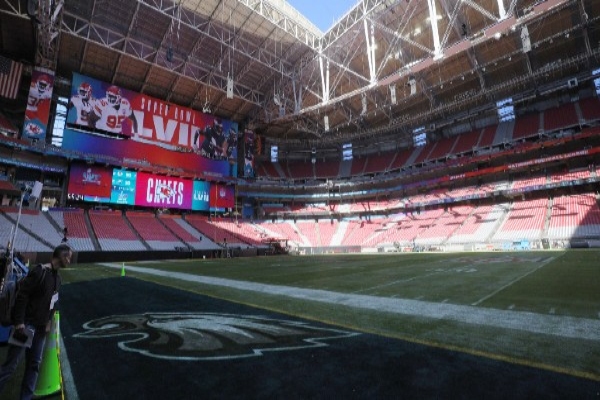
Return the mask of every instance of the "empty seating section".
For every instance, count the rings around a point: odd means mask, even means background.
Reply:
[[[400,151],[396,153],[396,157],[393,159],[392,163],[389,168],[391,170],[395,170],[404,167],[408,160],[414,150],[412,148],[410,149],[405,149]]]
[[[596,121],[600,120],[600,99],[594,96],[594,97],[587,98],[579,101],[579,105],[583,118],[587,123]]]
[[[541,239],[548,208],[548,199],[543,199],[527,200],[514,202],[502,224],[492,239],[492,241],[520,240],[524,239],[531,240]]]
[[[349,246],[362,246],[366,243],[367,239],[374,235],[375,231],[381,227],[381,226],[377,219],[374,219],[370,221],[360,220],[352,220],[348,221],[348,225],[346,229],[346,234],[341,243],[342,245]]]
[[[317,226],[320,240],[320,246],[331,246],[333,237],[339,227],[339,224],[337,220],[332,220],[330,221],[319,221]]]
[[[477,145],[482,132],[481,128],[473,131],[466,133],[458,135],[457,140],[454,146],[452,153],[457,155],[460,154],[473,151],[473,150]]]
[[[261,232],[257,231],[252,224],[244,222],[223,219],[211,222],[222,229],[231,233],[232,237],[237,239],[237,243],[248,244],[255,246],[262,245]],[[234,243],[232,238],[230,243]]]
[[[301,236],[307,239],[309,246],[321,246],[320,238],[316,221],[308,220],[310,221],[296,221],[295,225],[299,232]]]
[[[600,212],[595,194],[591,193],[589,194],[575,195],[558,197],[554,198],[552,207],[550,220],[548,228],[548,238],[553,239],[565,239],[576,238],[597,237],[600,233]]]
[[[59,226],[67,227],[68,234],[67,232],[68,244],[76,251],[91,251],[95,250],[92,240],[90,237],[85,220],[85,215],[83,210],[70,210],[66,211],[49,211],[49,214]]]
[[[382,231],[379,236],[374,236],[366,241],[366,246],[376,246],[379,244],[391,244],[398,243],[402,245],[408,245],[413,244],[416,237],[422,232],[427,229],[444,210],[431,210],[418,213],[407,214],[404,218],[396,220],[391,220],[382,227]]]
[[[42,240],[39,241],[48,243],[52,249],[53,248],[60,244],[64,234],[59,230],[63,227],[58,228],[52,224],[46,214],[35,210],[22,210],[21,217],[19,223],[19,229],[18,234],[25,235],[27,230]],[[16,221],[18,217],[18,209],[13,209],[9,212],[5,213]],[[48,246],[44,246],[44,250],[47,250]]]
[[[479,141],[477,145],[478,148],[485,148],[490,147],[493,143],[496,133],[497,125],[492,125],[494,126],[488,126],[483,129],[480,136]]]
[[[288,165],[288,169],[291,178],[296,179],[314,179],[313,166],[312,162],[290,162]]]
[[[447,196],[446,190],[440,189],[436,190],[433,190],[427,193],[423,194],[417,194],[409,197],[409,203],[414,205],[422,203],[427,203],[437,201],[443,201]]]
[[[297,246],[304,246],[309,245],[300,234],[295,227],[295,224],[291,221],[276,222],[272,222],[262,221],[257,224],[271,237],[280,239],[285,237],[289,242],[289,244],[293,244]]]
[[[29,234],[26,230],[30,230],[31,227],[20,223],[16,235],[15,242],[12,243],[14,250],[18,252],[37,251],[51,251],[50,247]],[[2,211],[11,216],[12,220],[0,214],[0,248],[6,248],[9,244],[13,237],[16,220],[16,215],[18,215],[18,210],[14,207],[3,207]]]
[[[387,170],[391,163],[396,153],[384,153],[380,155],[371,155],[367,157],[366,166],[364,172],[366,174],[370,174],[382,172]]]
[[[317,178],[333,178],[339,176],[340,166],[340,161],[326,161],[324,162],[318,162],[315,166],[315,174]]]
[[[515,123],[513,134],[513,140],[517,140],[533,136],[538,136],[540,129],[540,113],[533,113],[516,118]]]
[[[183,240],[183,241],[194,249],[198,250],[219,248],[219,246],[204,236],[179,216],[163,215],[159,217],[164,225],[170,229],[175,235]]]
[[[358,158],[354,157],[352,160],[351,173],[352,176],[358,176],[363,174],[364,172],[367,161],[367,158]]]
[[[417,245],[430,245],[443,243],[445,241],[460,227],[473,209],[473,206],[457,206],[450,209],[442,215],[414,240]]]
[[[500,204],[491,206],[493,205],[480,206],[473,210],[460,227],[458,227],[451,237],[448,239],[447,243],[453,244],[476,243],[483,243],[487,240],[505,212],[508,205]]]
[[[265,162],[259,164],[266,175],[267,176],[273,178],[284,178],[284,176],[281,176],[279,172],[277,170],[274,164],[270,162]]]
[[[131,224],[142,238],[152,249],[159,250],[172,250],[176,247],[180,247],[184,244],[179,240],[156,218],[154,214],[147,212],[134,212],[128,211],[126,215]]]
[[[513,191],[514,190],[519,189],[544,185],[546,184],[547,178],[544,176],[539,176],[541,177],[536,177],[524,179],[520,179],[515,181],[512,186]]]
[[[321,204],[308,204],[303,206],[295,206],[290,210],[290,214],[307,215],[305,214],[322,215],[329,215],[332,210],[329,205]]]
[[[553,183],[568,182],[578,180],[582,180],[590,178],[591,174],[589,170],[585,168],[585,170],[574,171],[559,173],[552,174],[549,178],[549,183]]]
[[[228,244],[246,244],[241,239],[237,237],[231,232],[225,229],[218,224],[210,222],[206,217],[193,215],[186,217],[186,220],[191,226],[207,237],[213,242],[222,245],[226,242]]]
[[[89,211],[89,218],[102,250],[118,250],[127,251],[146,250],[146,249],[126,222],[120,211]]]
[[[427,160],[432,161],[445,158],[450,153],[454,146],[457,139],[455,136],[450,138],[444,138],[437,142],[436,141],[436,145],[429,155],[428,154]]]
[[[476,188],[472,186],[469,187],[459,188],[449,190],[446,194],[446,197],[453,199],[463,198],[467,196],[471,196],[475,194]]]
[[[427,160],[428,156],[433,149],[437,143],[438,142],[430,142],[421,148],[419,153],[415,159],[413,163],[414,164],[416,165],[421,164]]]
[[[352,204],[350,208],[351,212],[362,212],[379,211],[377,210],[383,211],[396,208],[400,206],[400,200],[387,200],[383,201],[358,201]]]
[[[548,109],[544,110],[544,131],[549,132],[579,125],[579,120],[574,103],[568,103],[556,108]]]

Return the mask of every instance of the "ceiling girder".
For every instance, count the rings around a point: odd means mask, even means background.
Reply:
[[[90,23],[81,19],[78,16],[70,14],[68,18],[63,18],[63,22],[62,27],[64,32],[84,40],[88,43],[96,43],[128,56],[133,57],[152,65],[155,68],[160,68],[173,72],[178,68],[177,63],[174,68],[164,67],[153,63],[153,60],[159,50],[148,44],[123,35],[108,28]],[[242,85],[238,83],[234,88],[234,94],[245,100],[261,106],[264,102],[264,95],[251,88]],[[197,81],[203,81],[212,68],[212,65],[203,63],[195,58],[193,64],[199,71],[192,69],[185,71],[185,76]],[[203,83],[208,84],[214,84],[214,88],[225,93],[227,85],[227,76],[215,75]],[[97,42],[89,38],[88,33],[91,29],[97,36],[99,41]],[[198,71],[207,73],[199,76]],[[180,71],[175,73],[182,74]]]

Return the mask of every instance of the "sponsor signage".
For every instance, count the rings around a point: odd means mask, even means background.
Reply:
[[[136,205],[152,207],[185,209],[188,210],[192,208],[193,181],[167,176],[162,176],[150,174],[142,172],[137,172],[135,203]]]
[[[235,163],[237,156],[237,145],[238,123],[227,120],[222,120],[210,115],[116,86],[75,72],[73,76],[71,97],[66,121],[68,125],[97,130],[130,138],[134,140],[153,144],[172,150],[186,149],[190,151],[199,151],[204,147],[204,155],[211,158],[228,159]]]
[[[133,205],[135,204],[136,186],[137,172],[119,169],[114,169],[113,171],[111,193],[111,203],[118,204],[124,204]]]
[[[227,209],[233,209],[235,206],[235,190],[234,186],[221,184],[213,183],[210,188],[210,196],[209,201],[210,207],[210,211],[224,211]]]
[[[102,202],[109,202],[111,195],[111,188],[112,168],[82,164],[72,164],[69,177],[69,182],[67,190],[69,200],[78,200]]]
[[[210,183],[205,181],[193,181],[193,187],[192,210],[204,211],[208,211],[209,209]]]
[[[38,67],[34,67],[28,96],[22,133],[22,138],[36,140],[44,140],[46,136],[47,128],[50,112],[50,104],[52,97],[54,82],[54,72]]]

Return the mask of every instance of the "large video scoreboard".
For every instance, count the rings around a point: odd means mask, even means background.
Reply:
[[[185,179],[123,169],[84,164],[72,164],[70,171],[68,190],[68,199],[72,200],[112,204],[131,205],[155,208],[168,208],[185,210],[208,211],[224,211],[233,209],[235,205],[235,189],[233,185],[220,184],[197,180]]]

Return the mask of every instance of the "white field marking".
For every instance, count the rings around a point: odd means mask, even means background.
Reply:
[[[443,303],[447,303],[449,300],[450,299],[445,299],[441,302]]]
[[[366,288],[351,292],[355,294],[367,292],[394,285],[400,283],[404,283],[412,281],[417,279],[429,277],[430,276],[440,274],[438,273],[443,272],[445,271],[441,271],[437,272],[433,272],[428,274],[415,276],[411,278],[403,279],[390,282],[386,283],[387,284],[377,285],[372,287]]]
[[[69,400],[79,400],[78,394],[73,377],[72,372],[64,343],[61,335],[59,334],[58,336],[60,352],[60,365],[62,381],[64,392]]]
[[[494,309],[452,304],[445,304],[406,299],[397,299],[373,296],[352,294],[258,283],[195,275],[132,266],[128,268],[133,272],[208,285],[231,288],[239,290],[277,295],[295,299],[345,306],[365,310],[393,313],[399,315],[458,322],[481,326],[487,326],[503,329],[511,329],[540,334],[550,335],[563,338],[569,338],[589,340],[600,342],[600,320],[557,315],[540,314],[531,312]],[[103,263],[102,265],[120,270],[122,264],[114,263]]]
[[[549,310],[549,314],[553,314],[552,315],[556,313],[556,311],[554,307]]]
[[[515,304],[511,304],[508,308],[509,310],[513,310],[515,308]]]
[[[424,296],[422,295],[417,297],[416,296],[415,300],[420,300],[424,298]],[[600,317],[600,312],[599,315]]]
[[[515,283],[519,281],[532,273],[536,272],[547,264],[556,259],[558,257],[548,257],[546,261],[541,263],[538,267],[527,273],[521,276],[516,278],[512,281],[503,286],[473,303],[470,305],[476,306],[494,296],[498,293],[511,286]]]

